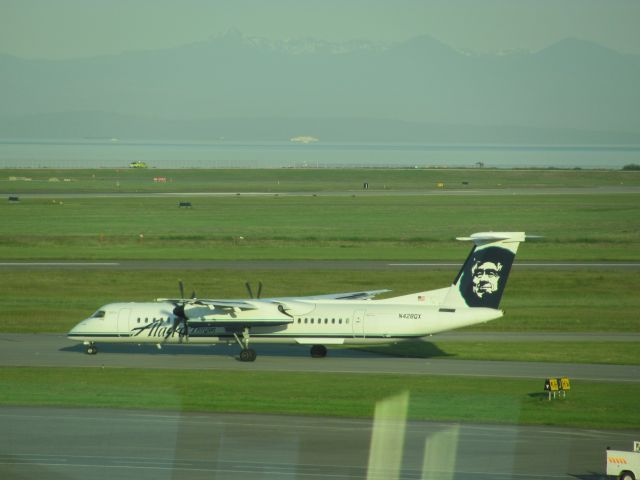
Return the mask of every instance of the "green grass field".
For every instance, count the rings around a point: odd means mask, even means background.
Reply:
[[[461,189],[563,187],[578,187],[640,185],[640,172],[627,171],[569,170],[513,170],[491,169],[366,169],[179,169],[173,170],[151,169],[72,169],[68,170],[48,169],[3,169],[0,178],[0,192],[12,193],[45,192],[69,193],[76,192],[310,192],[362,190],[363,182],[368,181],[370,190],[436,190],[438,183],[443,183],[446,190]],[[167,183],[154,182],[155,177],[166,177]]]
[[[61,203],[47,199],[25,199],[19,204],[0,203],[0,258],[9,259],[359,259],[463,260],[469,246],[453,239],[479,231],[524,231],[545,237],[522,246],[518,259],[523,260],[627,261],[640,259],[640,202],[635,194],[609,195],[423,196],[344,197],[257,197],[195,198],[191,209],[179,209],[175,198],[67,198]]]
[[[543,380],[526,380],[388,375],[359,375],[347,374],[153,370],[31,368],[0,368],[0,405],[34,405],[156,409],[211,412],[241,412],[349,417],[372,417],[376,402],[391,395],[408,390],[411,394],[408,418],[413,419],[516,424],[543,424],[606,429],[629,428],[640,424],[637,402],[640,385],[575,381],[566,399],[549,401],[543,391]]]
[[[428,342],[408,342],[391,345],[369,346],[362,348],[370,352],[416,358],[445,358],[465,360],[514,361],[564,363],[587,363],[633,365],[640,365],[640,353],[636,344],[627,342],[551,342],[547,343],[529,342],[462,342],[440,341],[436,335]]]

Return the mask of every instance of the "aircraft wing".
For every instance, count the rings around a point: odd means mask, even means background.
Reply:
[[[224,310],[254,310],[258,308],[258,306],[250,302],[239,300],[214,300],[205,299],[196,301],[200,304],[205,305],[214,308]]]
[[[230,300],[194,299],[187,302],[184,312],[189,326],[198,327],[216,326],[241,329],[246,327],[269,326],[279,326],[288,324],[293,322],[293,318],[279,309],[275,304],[258,301]],[[241,312],[261,310],[259,312],[249,313],[250,319]]]
[[[318,295],[314,296],[292,297],[290,299],[297,300],[367,300],[373,298],[379,294],[392,291],[388,289],[380,289],[382,290],[361,291]]]
[[[158,302],[167,302],[177,304],[184,304],[187,306],[206,306],[211,309],[215,308],[223,310],[254,310],[258,308],[258,306],[251,302],[240,300],[225,300],[203,299],[172,299],[160,298],[155,300]]]

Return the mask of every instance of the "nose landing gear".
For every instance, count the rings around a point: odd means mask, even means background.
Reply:
[[[86,352],[89,355],[94,355],[98,353],[97,347],[96,347],[94,342],[85,343],[86,347],[87,345]]]

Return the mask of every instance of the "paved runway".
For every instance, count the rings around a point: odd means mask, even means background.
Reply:
[[[356,190],[326,191],[284,192],[154,192],[136,193],[132,192],[124,193],[111,192],[81,193],[77,192],[39,193],[23,193],[18,196],[22,198],[158,198],[166,197],[177,198],[248,196],[287,196],[291,197],[308,196],[363,196],[367,197],[386,196],[474,196],[553,195],[636,194],[640,193],[640,186],[630,185],[610,186],[580,187],[539,187],[521,188],[517,187],[509,188],[415,190],[380,190],[370,189],[365,191],[360,189]]]
[[[370,420],[264,415],[214,414],[91,409],[0,407],[0,420],[3,433],[0,437],[0,479],[102,479],[127,478],[160,480],[177,478],[184,479],[365,479],[367,475],[373,426]],[[402,479],[474,479],[483,480],[600,479],[604,471],[606,446],[629,450],[640,431],[612,431],[472,424],[459,425],[439,422],[408,421],[399,442],[383,446],[382,451],[399,449],[399,472]],[[388,470],[369,477],[381,480],[392,478],[394,461],[390,455],[384,459],[377,456]],[[395,431],[401,431],[404,422],[391,421],[386,425]]]
[[[254,344],[258,357],[256,362],[246,363],[236,360],[240,348],[236,345],[201,346],[167,345],[160,351],[153,345],[117,344],[98,344],[99,353],[94,356],[85,355],[83,346],[60,335],[32,334],[0,334],[0,366],[33,366],[185,369],[292,372],[320,372],[335,373],[440,375],[544,379],[550,377],[568,376],[575,380],[610,381],[640,383],[640,365],[601,365],[554,363],[492,361],[470,361],[435,358],[426,359],[393,357],[349,349],[330,349],[327,357],[323,359],[310,358],[308,347],[267,344]]]

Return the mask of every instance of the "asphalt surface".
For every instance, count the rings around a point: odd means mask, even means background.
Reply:
[[[184,198],[211,197],[244,196],[286,196],[290,197],[309,196],[365,196],[369,197],[382,196],[474,196],[555,195],[634,194],[640,193],[640,186],[626,185],[612,186],[586,187],[546,187],[483,189],[462,189],[412,190],[353,190],[305,192],[151,192],[137,193],[133,192],[121,193],[114,192],[58,193],[47,192],[37,193],[26,193],[18,194],[22,198],[151,198],[155,197]]]
[[[386,453],[369,456],[374,422],[367,420],[265,415],[213,414],[95,409],[0,407],[0,478],[7,479],[160,479],[334,479],[395,478],[411,479],[508,480],[572,479],[591,480],[604,478],[606,447],[629,449],[640,431],[609,431],[499,425],[460,425],[437,422],[387,420],[386,426],[394,432],[405,430],[399,442],[384,436],[374,451]],[[393,461],[395,448],[399,450],[399,463]],[[374,468],[377,460],[383,466]]]
[[[614,365],[524,362],[452,360],[445,357],[424,359],[394,357],[351,349],[330,349],[327,358],[317,359],[309,357],[309,347],[258,343],[253,344],[259,358],[254,362],[245,363],[238,360],[239,345],[166,345],[160,350],[153,345],[119,344],[97,344],[99,353],[92,356],[85,354],[82,344],[69,340],[64,335],[30,334],[0,334],[0,366],[123,368],[260,371],[283,372],[317,372],[371,374],[449,375],[457,376],[522,378],[543,380],[549,377],[568,376],[575,380],[610,381],[640,383],[640,365]],[[562,348],[558,345],[558,357],[562,358]],[[599,337],[590,336],[590,341],[597,342]]]

